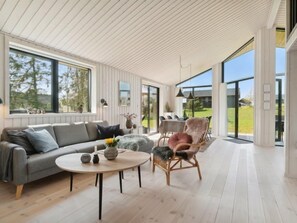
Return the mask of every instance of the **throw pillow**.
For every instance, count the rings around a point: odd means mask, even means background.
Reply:
[[[35,153],[36,153],[36,151],[33,146],[28,139],[28,138],[25,131],[13,130],[7,130],[7,132],[9,139],[10,142],[15,144],[19,145],[25,149],[27,155],[31,155]]]
[[[177,144],[182,143],[192,143],[192,137],[189,135],[185,133],[183,133],[179,132],[174,134],[169,138],[168,142],[168,146],[172,149],[174,149],[175,148]],[[189,149],[189,146],[186,145],[181,147],[180,146],[179,150],[184,150]]]
[[[116,137],[120,135],[122,135],[120,129],[120,124],[112,126],[104,127],[100,125],[97,125],[97,129],[99,134],[99,139],[104,139],[109,138]]]
[[[45,153],[50,151],[53,150],[58,149],[59,146],[58,145],[51,135],[47,130],[43,129],[44,130],[36,131],[26,131],[26,134],[29,140],[33,146],[35,150],[41,153]]]

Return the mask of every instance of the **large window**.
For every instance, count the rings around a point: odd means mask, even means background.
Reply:
[[[285,107],[284,103],[285,97],[285,69],[286,61],[285,63],[286,58],[285,43],[285,30],[283,29],[277,29],[276,32],[276,57],[275,70],[276,74],[275,79],[276,77],[275,90],[275,102],[276,107],[275,112],[275,137],[276,145],[280,145],[283,146],[284,123],[285,115]]]
[[[76,112],[82,108],[83,112],[90,112],[90,69],[68,64],[54,59],[48,58],[14,49],[10,49],[9,58],[10,88],[10,113],[27,113],[52,112],[56,113],[61,112]]]
[[[254,88],[254,42],[255,41],[251,40],[243,46],[223,62],[223,80],[227,85],[227,96],[226,96],[228,112],[227,111],[228,125],[228,136],[250,141],[253,141],[253,131],[254,125],[253,121],[254,109],[254,94],[253,96]]]
[[[289,30],[289,34],[291,33],[295,26],[297,22],[297,4],[296,0],[291,0],[287,3],[289,3],[289,28],[288,26]]]
[[[72,65],[60,63],[58,71],[59,101],[59,112],[75,112],[77,108],[82,106],[83,110],[88,111],[89,99],[89,85],[90,81],[89,80],[90,76],[89,73],[89,69],[77,67]]]
[[[182,87],[185,98],[183,98],[183,117],[203,117],[212,116],[212,70],[210,69],[195,76],[177,85],[177,87]],[[187,99],[191,91],[194,99]]]
[[[233,81],[235,81],[251,77],[255,76],[254,75],[254,52],[255,54],[254,47],[254,40],[252,39],[242,47],[239,49],[229,57],[223,62],[223,82],[227,83]]]

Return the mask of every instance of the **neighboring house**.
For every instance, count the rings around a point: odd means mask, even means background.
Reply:
[[[198,90],[194,91],[194,96],[195,98],[199,98],[200,102],[202,103],[203,107],[207,108],[211,108],[212,106],[212,90]],[[227,104],[228,108],[234,108],[235,106],[235,89],[227,89]],[[239,94],[240,96],[240,93]]]

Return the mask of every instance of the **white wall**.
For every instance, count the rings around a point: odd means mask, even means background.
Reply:
[[[128,113],[135,113],[139,116],[133,122],[140,126],[141,110],[141,87],[142,79],[137,75],[127,72],[93,61],[78,57],[72,55],[32,43],[16,38],[11,37],[0,33],[0,97],[4,100],[5,104],[0,106],[0,132],[5,127],[16,127],[36,124],[86,121],[99,120],[103,119],[108,121],[111,124],[116,124],[120,123],[123,128],[125,125],[125,118],[119,114]],[[11,41],[39,51],[54,55],[74,61],[76,61],[93,66],[94,71],[93,75],[92,84],[94,88],[92,94],[92,113],[51,114],[47,114],[29,115],[25,114],[17,115],[9,115],[9,89],[6,87],[9,86],[8,59],[9,42]],[[119,106],[119,86],[119,80],[129,82],[131,87],[131,106]],[[168,100],[167,87],[163,85],[162,88],[163,95],[165,95],[165,99],[160,99],[163,101]],[[102,97],[106,100],[109,106],[106,108],[102,109],[100,101]]]
[[[97,83],[99,85],[98,101],[102,98],[106,100],[109,106],[102,109],[101,105],[97,107],[99,108],[98,114],[100,118],[104,120],[108,120],[110,124],[116,124],[120,123],[123,128],[125,125],[125,118],[119,114],[128,113],[133,113],[137,114],[137,118],[132,122],[140,126],[141,114],[141,78],[135,75],[128,72],[122,71],[106,65],[98,64],[97,67],[99,68],[98,71],[99,79]],[[131,91],[131,106],[119,106],[119,80],[130,83]]]
[[[287,53],[287,65],[286,88],[286,99],[285,106],[286,104],[285,129],[285,134],[286,132],[285,139],[286,165],[285,172],[286,176],[297,178],[297,123],[296,119],[297,115],[297,101],[296,97],[297,93],[297,74],[296,76],[297,68],[297,52],[296,48],[294,49],[290,49]],[[295,44],[297,45],[297,39]]]
[[[274,147],[275,143],[275,35],[275,28],[269,29],[263,28],[256,33],[255,40],[255,60],[254,99],[255,103],[254,108],[254,143],[259,146]],[[264,90],[264,86],[269,86],[269,90]],[[264,100],[264,95],[264,94],[270,98]]]
[[[4,97],[4,51],[5,47],[4,42],[4,34],[3,36],[0,32],[0,97],[4,102],[5,104]],[[4,110],[5,108],[3,104],[0,104],[0,131],[1,131],[4,124]]]
[[[220,125],[220,120],[225,120],[228,118],[224,116],[221,115],[226,113],[226,111],[224,111],[224,107],[222,105],[223,102],[228,100],[224,97],[222,101],[220,95],[222,95],[220,89],[222,78],[222,63],[217,63],[219,64],[215,64],[212,68],[212,121],[211,119],[212,125],[212,133],[215,137],[216,136],[220,135],[220,128],[223,129]]]

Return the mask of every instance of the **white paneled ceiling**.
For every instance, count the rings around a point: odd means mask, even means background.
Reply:
[[[174,84],[179,82],[179,55],[182,55],[182,65],[192,64],[192,75],[209,68],[214,64],[223,60],[243,44],[253,37],[257,30],[266,25],[268,16],[274,0],[145,0],[19,0],[0,0],[0,31],[76,55],[116,67],[139,75],[155,81],[167,84]],[[276,20],[276,26],[285,27],[285,0],[282,1]],[[182,79],[189,79],[189,71],[182,70]]]

